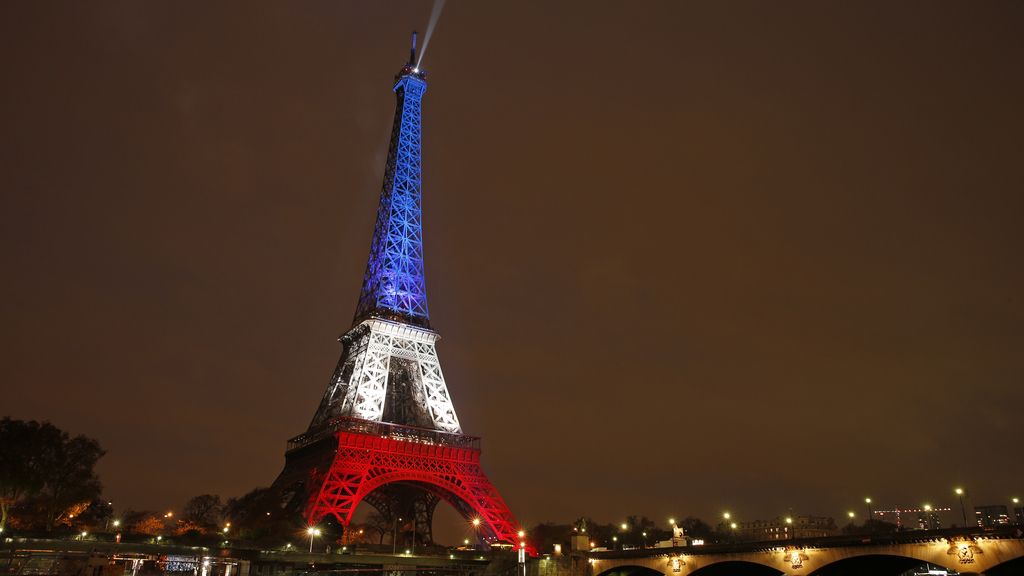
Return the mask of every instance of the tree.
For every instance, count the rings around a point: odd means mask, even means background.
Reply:
[[[205,494],[191,498],[185,505],[183,511],[183,518],[205,529],[216,527],[220,520],[224,508],[218,495]]]
[[[162,534],[165,530],[164,520],[154,515],[147,515],[131,525],[132,532],[151,536],[157,536]]]
[[[367,516],[365,529],[369,532],[378,536],[378,544],[383,544],[385,536],[392,532],[393,524],[392,519],[378,511],[374,510]]]
[[[5,417],[0,422],[0,529],[6,525],[10,506],[31,497],[35,508],[42,512],[47,530],[51,529],[55,520],[74,505],[89,502],[100,494],[101,486],[93,468],[104,452],[97,441],[83,436],[71,437],[48,422],[22,421]]]
[[[224,515],[234,523],[239,524],[248,521],[260,521],[265,513],[273,508],[267,497],[271,494],[269,488],[256,488],[240,497],[230,497],[224,506]]]
[[[686,535],[694,538],[712,540],[716,537],[716,533],[712,527],[698,518],[692,517],[687,517],[678,524],[684,531]]]
[[[35,496],[41,490],[44,483],[43,470],[43,460],[55,438],[59,437],[59,430],[49,423],[27,422],[4,417],[0,422],[0,531],[6,527],[11,506],[16,504],[24,498]]]
[[[102,493],[102,486],[94,470],[96,463],[105,453],[96,440],[80,435],[72,438],[65,432],[61,432],[60,441],[54,446],[43,472],[44,484],[40,494],[44,508],[47,531],[51,530],[55,521],[62,519],[62,514],[71,506],[78,503],[91,501]]]

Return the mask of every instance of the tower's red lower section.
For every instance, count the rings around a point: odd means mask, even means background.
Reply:
[[[521,540],[518,535],[520,527],[500,495],[480,467],[480,451],[474,438],[447,434],[461,440],[463,445],[453,446],[448,442],[435,443],[421,435],[413,433],[402,438],[342,429],[336,433],[338,448],[328,472],[316,474],[305,515],[311,524],[330,514],[347,528],[358,504],[373,491],[387,484],[398,483],[410,484],[440,496],[451,504],[469,521],[479,518],[479,535],[491,543],[506,543],[518,548]]]

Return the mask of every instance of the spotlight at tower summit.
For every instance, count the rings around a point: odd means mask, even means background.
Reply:
[[[415,63],[415,69],[419,69],[435,28],[445,4],[446,0],[435,0],[432,8],[430,17],[423,41],[422,47],[419,54],[419,58]]]

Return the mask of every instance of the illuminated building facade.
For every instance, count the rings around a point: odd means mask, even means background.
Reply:
[[[985,506],[975,506],[975,518],[979,527],[992,527],[1008,525],[1010,523],[1006,505],[987,505]]]
[[[838,531],[833,518],[829,517],[807,516],[795,516],[790,518],[778,517],[768,520],[761,520],[738,522],[735,532],[737,538],[746,541],[764,541],[822,537],[835,535]],[[731,530],[729,526],[721,526],[719,530]]]

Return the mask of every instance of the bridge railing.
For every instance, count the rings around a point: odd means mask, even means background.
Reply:
[[[288,452],[308,446],[339,431],[344,431],[425,444],[480,450],[480,437],[465,435],[418,427],[346,417],[339,417],[330,421],[320,428],[306,432],[289,440],[286,448]]]
[[[708,544],[706,545],[600,551],[586,553],[589,557],[601,559],[637,558],[669,553],[702,554],[713,554],[735,552],[765,551],[788,547],[803,548],[828,548],[903,544],[928,541],[939,539],[978,538],[994,539],[1023,537],[1019,526],[1007,526],[1005,527],[984,529],[977,527],[930,530],[911,530],[884,533],[880,532],[822,537]]]

